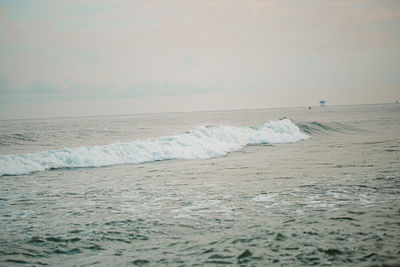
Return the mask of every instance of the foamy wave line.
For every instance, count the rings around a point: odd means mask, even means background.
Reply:
[[[177,159],[205,159],[223,156],[230,152],[239,150],[248,144],[271,144],[290,143],[309,138],[309,136],[301,132],[297,126],[288,119],[267,122],[260,126],[253,127],[203,126],[182,134],[173,136],[168,136],[141,141],[140,140],[127,143],[117,143],[99,146],[86,146],[53,151],[52,150],[34,153],[15,155],[0,155],[0,176],[27,174],[32,172],[63,168],[96,167],[108,166],[122,164],[134,164],[155,161]]]

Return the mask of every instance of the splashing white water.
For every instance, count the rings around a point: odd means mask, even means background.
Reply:
[[[117,143],[99,146],[86,146],[53,151],[52,150],[34,153],[17,155],[0,155],[0,175],[16,175],[51,169],[85,167],[97,167],[121,164],[134,164],[153,161],[176,159],[204,159],[223,156],[230,152],[238,150],[249,144],[271,144],[290,143],[309,138],[309,136],[301,132],[298,127],[287,119],[272,121],[263,125],[254,127],[204,126],[183,134],[172,136],[168,136],[141,141],[140,140],[127,143]]]

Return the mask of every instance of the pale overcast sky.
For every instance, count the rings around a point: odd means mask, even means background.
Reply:
[[[319,100],[327,100],[327,104],[352,104],[393,102],[400,97],[400,1],[370,0],[159,0],[57,0],[0,0],[0,118],[24,118],[182,111],[318,105]]]

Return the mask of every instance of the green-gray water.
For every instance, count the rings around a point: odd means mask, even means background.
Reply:
[[[261,125],[269,121],[287,117],[312,138],[288,144],[273,144],[249,145],[220,158],[152,161],[144,163],[92,168],[60,168],[34,172],[24,175],[7,175],[0,177],[0,266],[25,265],[74,266],[209,266],[226,265],[249,266],[300,266],[304,265],[335,266],[398,266],[400,259],[400,105],[326,106],[328,107],[232,111],[35,120],[0,121],[0,152],[2,156],[80,147],[143,140],[182,133],[202,125],[225,125],[239,127]]]

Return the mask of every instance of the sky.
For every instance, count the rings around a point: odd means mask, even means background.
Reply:
[[[400,0],[163,0],[18,0],[0,0],[0,119],[124,114],[213,110],[310,106],[318,105],[319,100],[326,100],[328,105],[383,103],[391,103],[400,99]]]

